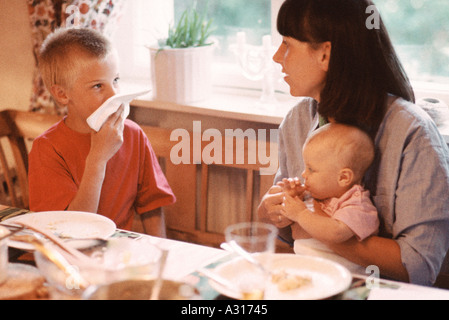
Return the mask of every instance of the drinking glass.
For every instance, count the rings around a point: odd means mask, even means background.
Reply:
[[[225,230],[225,237],[227,242],[234,241],[241,247],[248,252],[255,255],[259,261],[265,265],[269,263],[270,257],[275,251],[275,243],[278,232],[277,228],[269,224],[257,222],[246,222],[228,226]],[[242,300],[260,300],[264,298],[265,288],[270,275],[259,268],[245,261],[242,261],[243,264],[241,269],[237,271],[238,273],[235,280],[238,284],[242,295]]]
[[[275,242],[278,231],[276,227],[270,224],[258,222],[244,222],[228,226],[225,230],[225,237],[227,242],[234,241],[240,246],[248,252],[253,253],[274,253],[275,249]]]
[[[149,281],[155,279],[160,266],[162,250],[148,241],[123,238],[114,238],[108,240],[107,247],[99,248],[89,255],[93,260],[91,265],[71,265],[91,286],[99,286],[118,281],[135,280]],[[70,299],[81,299],[85,290],[72,276],[68,275],[39,252],[36,250],[34,254],[37,267],[46,279],[49,286],[50,298],[59,300]]]

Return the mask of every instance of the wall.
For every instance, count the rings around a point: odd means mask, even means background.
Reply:
[[[26,0],[0,0],[0,99],[0,110],[5,109],[16,109],[27,110],[30,98],[32,85],[32,74],[34,66],[34,59],[32,51],[31,28],[29,24]]]

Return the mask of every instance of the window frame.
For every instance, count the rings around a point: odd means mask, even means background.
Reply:
[[[146,19],[139,7],[143,5],[156,8],[156,3],[161,4],[163,2],[172,18],[174,14],[173,0],[134,0],[128,2],[122,19],[113,39],[115,43],[120,57],[121,67],[121,76],[124,81],[147,83],[151,86],[150,54],[148,49],[147,55],[142,54],[142,46],[150,46],[150,41],[144,44],[135,42],[136,33],[143,32],[136,27],[142,19]],[[252,81],[246,78],[239,72],[237,64],[231,64],[223,65],[216,63],[213,68],[215,76],[214,85],[222,87],[235,87],[244,88],[252,90],[260,90],[262,85],[262,81]],[[417,100],[423,98],[430,97],[439,99],[443,101],[449,106],[449,85],[435,82],[415,81],[411,79]],[[277,48],[281,42],[281,37],[276,30],[276,23],[277,13],[284,0],[271,0],[271,20],[272,30],[271,34],[273,46]],[[288,94],[289,90],[287,84],[283,81],[278,81],[275,86],[277,91]],[[170,22],[167,18],[167,29]]]

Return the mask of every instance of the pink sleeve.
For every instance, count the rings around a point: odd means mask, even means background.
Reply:
[[[379,222],[377,210],[370,200],[368,192],[363,192],[357,191],[352,196],[352,197],[341,203],[339,208],[334,213],[331,217],[346,224],[354,233],[360,242],[373,234],[377,234],[379,226]]]

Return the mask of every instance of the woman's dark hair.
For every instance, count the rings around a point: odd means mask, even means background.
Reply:
[[[374,137],[385,114],[388,94],[396,95],[414,103],[414,93],[408,78],[397,56],[385,27],[379,14],[378,28],[374,23],[377,28],[368,28],[366,23],[371,14],[368,7],[374,5],[371,0],[286,0],[279,11],[277,23],[278,30],[281,35],[314,45],[328,41],[332,42],[331,56],[325,86],[321,93],[318,111],[324,118],[332,118],[339,122],[357,126],[364,130]]]

